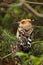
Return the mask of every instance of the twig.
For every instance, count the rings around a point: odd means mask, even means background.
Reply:
[[[39,42],[42,43],[43,41],[34,41],[36,42],[32,42],[32,44],[39,43]]]
[[[26,3],[32,4],[41,5],[43,6],[43,3],[35,2],[26,1]]]
[[[4,3],[0,3],[0,7],[17,7],[22,6],[25,1],[26,0],[19,0],[19,3],[9,4]]]
[[[26,0],[19,0],[19,3],[17,4],[15,3],[8,6],[12,7],[18,7],[23,5],[25,1]]]
[[[32,25],[34,26],[32,27],[43,28],[43,26]]]
[[[10,53],[8,54],[3,57],[1,57],[1,60],[7,57],[12,55],[12,53]]]
[[[25,0],[19,0],[19,3],[18,4],[16,3],[17,4],[13,3],[15,4],[10,4],[0,3],[0,7],[5,7],[3,6],[7,7],[5,6],[10,7],[18,7],[23,5],[23,3],[25,7],[29,9],[31,13],[38,17],[39,17],[43,18],[43,14],[41,14],[36,11],[28,4],[27,4]]]
[[[43,14],[40,14],[32,8],[29,4],[25,3],[24,2],[24,6],[30,10],[32,14],[36,15],[35,16],[43,18]]]
[[[12,55],[12,53],[10,53],[4,56],[5,57],[0,57],[1,60],[5,58],[7,58],[7,57]],[[38,43],[41,42],[39,43],[43,42],[43,41],[34,41],[36,42],[32,42],[32,44]]]

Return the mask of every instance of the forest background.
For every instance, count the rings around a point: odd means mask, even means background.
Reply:
[[[29,18],[33,20],[32,24],[33,24],[34,30],[33,34],[34,33],[33,43],[32,41],[33,45],[33,51],[26,54],[22,53],[20,54],[20,53],[16,55],[22,55],[25,56],[24,59],[21,60],[23,65],[26,65],[28,61],[29,63],[31,61],[30,65],[43,65],[43,0],[15,0],[17,1],[13,0],[0,0],[0,61],[1,59],[0,64],[2,62],[3,58],[7,58],[9,62],[10,61],[12,60],[10,52],[10,47],[9,46],[15,42],[16,38],[16,34],[18,26],[19,25],[15,22],[17,22],[23,19]]]

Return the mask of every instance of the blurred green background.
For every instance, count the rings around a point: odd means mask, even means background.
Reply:
[[[33,35],[34,33],[33,41],[34,45],[33,43],[32,48],[33,49],[31,52],[24,54],[26,53],[17,53],[17,55],[23,56],[23,59],[20,61],[22,61],[22,65],[27,65],[28,62],[30,62],[30,65],[43,65],[43,18],[39,17],[38,17],[33,14],[24,6],[23,5],[19,7],[13,7],[1,6],[1,3],[4,4],[2,3],[10,5],[9,4],[19,3],[18,2],[18,0],[14,1],[15,0],[8,0],[10,1],[6,0],[0,0],[0,61],[1,59],[1,58],[5,56],[10,53],[10,49],[11,51],[10,46],[10,45],[14,43],[15,42],[17,38],[16,39],[16,34],[18,26],[19,25],[15,22],[17,22],[23,19],[29,18],[34,20],[34,22],[32,22],[32,23],[34,27]],[[37,4],[33,5],[35,4],[30,4],[37,12],[43,14],[43,5],[35,5]],[[43,0],[26,0],[26,1],[30,2],[28,1],[32,2],[36,2],[43,3]],[[13,59],[10,57],[12,56],[8,57],[8,59]],[[37,43],[37,41],[38,41],[38,42]],[[29,64],[28,63],[28,65],[29,65]]]

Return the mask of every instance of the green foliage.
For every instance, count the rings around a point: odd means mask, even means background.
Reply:
[[[14,8],[14,13],[18,15],[22,13],[22,10],[19,8]]]
[[[27,64],[29,61],[30,56],[29,58],[30,54],[29,53],[19,52],[18,53],[17,51],[16,56],[22,57],[21,62],[22,60],[22,65],[27,65]]]
[[[40,65],[41,61],[43,60],[43,56],[39,57],[36,57],[32,55],[30,56],[30,60],[32,64],[33,65]]]
[[[1,45],[0,50],[0,57],[2,57],[10,53],[10,45],[9,44],[5,42],[6,43],[0,43],[0,47]]]
[[[0,20],[2,20],[2,16],[0,14]]]
[[[43,54],[43,42],[41,43],[40,42],[33,44],[32,48],[33,50],[33,52],[32,53],[37,56],[39,56]]]
[[[14,16],[13,18],[10,14],[6,14],[3,19],[3,26],[7,28],[11,28],[10,27],[12,24],[14,20]]]
[[[2,26],[0,26],[0,32],[2,32]]]
[[[15,27],[13,27],[14,24],[13,23],[15,23],[15,21],[18,21],[25,18],[35,18],[36,19],[36,17],[29,12],[28,12],[27,8],[25,12],[23,8],[19,8],[19,7],[18,8],[17,7],[12,8],[13,7],[5,8],[5,11],[7,9],[8,13],[1,13],[1,15],[0,15],[0,58],[9,54],[11,49],[10,49],[10,45],[13,44],[17,39],[16,36],[13,34],[13,32],[11,32],[11,27],[12,29],[15,29]],[[22,56],[21,62],[22,61],[22,65],[27,65],[28,64],[28,65],[40,65],[41,62],[43,62],[43,42],[38,42],[38,43],[33,44],[33,46],[32,46],[32,51],[28,53],[18,52],[16,53],[16,56]],[[39,22],[38,21],[40,21],[40,19],[39,19],[37,22],[35,21],[35,25],[34,26],[35,26],[34,28],[34,41],[36,42],[38,40],[38,41],[43,41],[43,26],[41,26],[41,25],[43,25],[43,19],[41,20],[42,24]],[[40,5],[31,5],[38,12],[40,13],[43,13],[43,6],[40,6]],[[30,0],[30,1],[34,1],[34,2],[43,2],[42,0]],[[40,24],[40,26],[38,27],[39,24]],[[10,58],[11,58],[11,55]],[[17,1],[18,2],[18,0]],[[36,25],[38,25],[36,26]],[[27,12],[26,12],[27,11]],[[34,24],[34,23],[33,24]],[[13,25],[12,24],[13,24]],[[15,30],[14,30],[15,31]]]
[[[9,31],[5,29],[3,30],[2,28],[2,41],[0,43],[0,57],[2,57],[10,53],[11,50],[10,45],[14,43],[15,41],[16,40],[17,40],[15,35],[13,34]]]
[[[9,11],[13,11],[14,14],[19,15],[23,13],[22,9],[18,7],[19,8],[16,7],[14,8],[8,8]]]
[[[19,52],[18,52],[14,55],[19,56],[23,56],[27,57],[29,55],[27,53]]]
[[[43,30],[43,26],[34,25],[34,40],[43,40],[43,32],[42,34]]]
[[[32,14],[30,13],[26,15],[26,18],[32,18]]]
[[[3,42],[12,43],[16,40],[16,36],[7,30],[3,30],[3,35],[2,33],[3,41]]]
[[[20,61],[22,61],[22,65],[28,65],[26,64],[32,65],[36,64],[34,65],[40,65],[41,61],[43,61],[43,56],[38,57],[30,54],[28,53],[18,52],[17,51],[16,56],[22,56],[22,60]]]

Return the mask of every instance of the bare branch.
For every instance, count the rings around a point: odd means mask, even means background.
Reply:
[[[33,14],[38,17],[42,17],[43,19],[43,14],[41,14],[34,10],[29,4],[25,3],[24,2],[24,6],[26,6],[31,12]]]
[[[31,44],[40,43],[38,42],[43,43],[43,41],[36,41]]]
[[[0,57],[1,60],[7,57],[12,55],[12,53],[10,53],[2,57]]]
[[[8,57],[12,55],[14,53],[10,53],[2,57],[0,57],[1,60]],[[32,44],[39,43],[39,42],[42,43],[43,41],[38,41],[34,42],[33,40]],[[15,56],[17,55],[15,54],[14,52]]]
[[[19,0],[19,3],[14,3],[14,4],[6,4],[6,3],[0,3],[0,7],[19,7],[21,6],[24,4],[25,7],[28,8],[31,11],[32,14],[34,14],[35,16],[43,18],[43,14],[41,14],[34,10],[29,4],[27,4],[25,0]],[[34,2],[38,4],[41,4],[41,3]],[[29,3],[33,3],[33,2],[29,2]],[[43,3],[42,3],[43,4]],[[3,11],[2,12],[3,12]]]
[[[16,4],[17,3],[9,5],[11,7],[17,7],[22,6],[25,1],[26,0],[19,0],[19,2],[20,3]]]
[[[32,4],[41,5],[43,6],[43,3],[35,2],[26,1],[26,3]]]
[[[4,3],[0,3],[0,7],[8,7],[9,4]]]
[[[19,0],[19,3],[15,3],[13,4],[12,2],[12,4],[0,3],[0,7],[17,7],[22,6],[25,1],[26,0]]]

